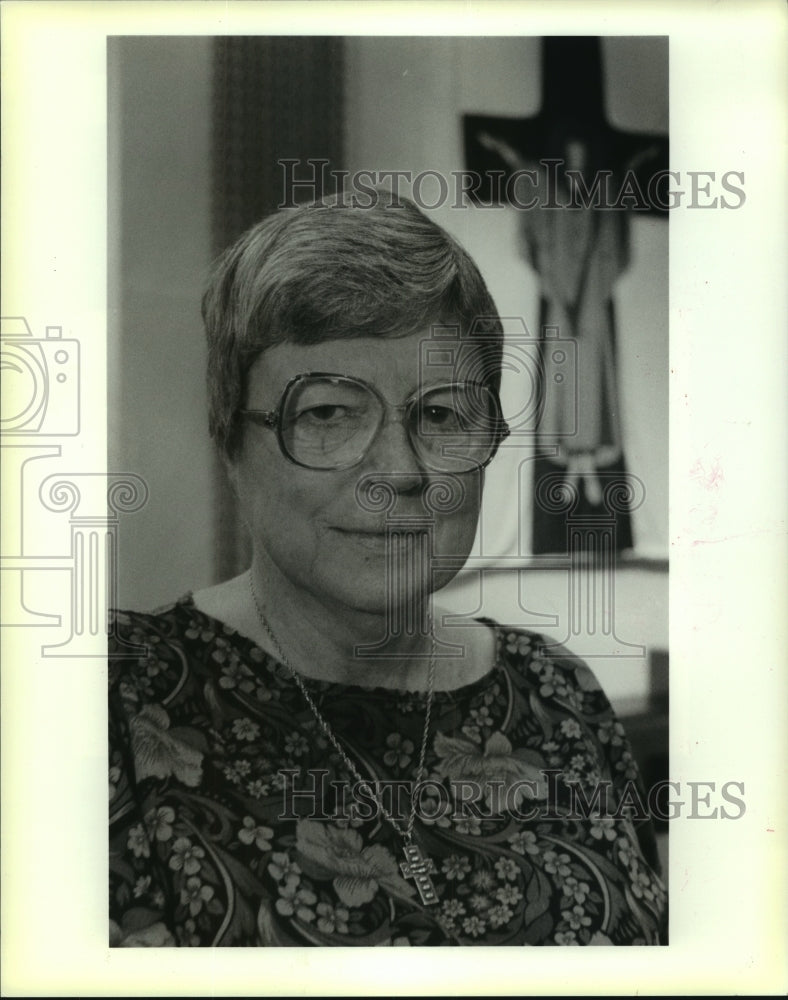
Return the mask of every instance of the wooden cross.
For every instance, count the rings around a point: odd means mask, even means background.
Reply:
[[[629,263],[628,217],[632,211],[665,214],[668,158],[667,136],[625,131],[611,126],[605,116],[601,45],[598,37],[547,37],[542,43],[542,109],[530,118],[478,115],[463,116],[466,167],[481,177],[481,183],[467,193],[478,205],[509,203],[521,209],[528,195],[538,194],[536,209],[519,211],[519,223],[527,260],[541,277],[541,330],[552,328],[577,344],[576,395],[564,393],[561,399],[547,392],[539,423],[534,474],[535,491],[541,478],[560,474],[577,489],[579,500],[572,514],[597,516],[603,510],[601,484],[628,475],[623,454],[617,381],[613,284]],[[568,544],[565,515],[540,508],[534,503],[533,553],[565,553]],[[584,188],[586,194],[607,171],[606,189],[622,202],[614,209],[589,199],[572,208],[556,207],[557,194],[563,195],[558,205],[567,205]],[[541,342],[541,385],[565,377],[553,363],[561,353],[544,337]],[[630,511],[626,508],[616,513],[615,548],[619,551],[633,546]],[[531,169],[535,182],[521,176],[520,189],[508,189],[494,178],[510,177]],[[622,191],[650,191],[651,198],[621,197]],[[577,412],[565,411],[570,397]]]
[[[511,165],[488,139],[498,140],[515,150],[528,162],[559,158],[572,167],[573,151],[579,144],[585,153],[582,171],[588,181],[596,171],[609,170],[613,174],[610,185],[612,192],[631,168],[644,191],[650,178],[668,168],[668,140],[665,135],[621,130],[609,124],[605,114],[601,41],[599,37],[560,36],[542,38],[542,107],[538,114],[524,118],[508,116],[463,115],[466,166],[480,175],[482,185],[467,192],[476,204],[494,204],[499,186],[493,183],[495,172],[510,172]],[[663,178],[655,198],[646,200],[634,210],[653,212],[666,216],[667,210],[660,202],[666,203],[667,178]]]
[[[403,849],[405,861],[399,863],[404,878],[408,879],[413,878],[423,903],[427,905],[436,905],[439,901],[433,882],[429,876],[436,873],[436,868],[432,859],[423,856],[418,845],[414,844],[406,844]]]

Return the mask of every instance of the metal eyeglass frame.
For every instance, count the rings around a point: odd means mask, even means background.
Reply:
[[[295,465],[315,471],[334,471],[352,468],[362,462],[384,425],[387,413],[406,414],[428,392],[460,385],[482,388],[491,395],[496,408],[494,443],[490,454],[484,463],[478,463],[471,469],[463,470],[462,474],[483,469],[492,461],[502,441],[510,434],[510,430],[502,414],[500,400],[496,392],[484,383],[472,381],[441,383],[417,390],[400,406],[391,405],[375,387],[360,379],[336,373],[315,371],[301,373],[288,380],[275,410],[243,409],[237,411],[239,417],[248,418],[259,425],[276,431],[279,448],[284,457]],[[315,466],[299,461],[289,453],[284,441],[281,420],[282,412],[290,394],[299,383],[310,378],[323,378],[359,386],[368,391],[382,404],[382,417],[377,428],[361,453],[352,460],[333,466]],[[426,463],[414,444],[410,424],[400,418],[406,429],[410,446],[420,463]],[[444,473],[450,470],[432,470]]]

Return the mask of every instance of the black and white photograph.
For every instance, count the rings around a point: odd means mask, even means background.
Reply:
[[[65,828],[64,874],[52,914],[74,907],[111,991],[158,989],[175,993],[210,976],[210,992],[306,994],[324,968],[338,991],[577,992],[592,977],[599,990],[746,991],[750,956],[763,989],[774,982],[786,909],[765,888],[785,867],[784,811],[771,794],[785,721],[756,722],[782,704],[779,613],[780,474],[768,473],[757,504],[750,469],[776,467],[782,348],[754,331],[774,328],[786,293],[766,295],[786,234],[761,228],[785,203],[768,168],[780,160],[761,142],[785,121],[785,58],[765,36],[784,36],[785,18],[764,3],[735,43],[731,3],[708,31],[706,62],[696,60],[701,32],[695,17],[591,16],[594,5],[465,5],[362,5],[208,4],[74,6],[72,22],[32,25],[13,3],[17,73],[29,53],[85,52],[70,105],[86,108],[82,148],[71,109],[49,134],[61,160],[80,147],[75,198],[35,204],[36,172],[6,227],[28,235],[3,301],[3,477],[13,486],[3,550],[3,652],[38,664],[48,720],[43,824],[85,802]],[[25,140],[53,118],[51,81],[10,123]],[[59,235],[44,255],[49,302],[35,297],[34,249],[51,230]],[[42,145],[4,170],[4,207],[27,166],[46,161]],[[727,969],[685,965],[739,933]],[[48,916],[31,911],[12,935],[22,957]],[[760,45],[764,60],[748,92],[735,73]],[[724,110],[754,129],[737,143],[720,124]],[[746,597],[735,578],[760,558],[764,570]],[[14,972],[14,996],[48,975]],[[565,976],[555,947],[582,946]],[[15,765],[13,802],[33,802]],[[33,682],[5,675],[12,702]],[[25,887],[24,865],[6,881],[14,899]],[[5,741],[31,739],[17,720]],[[774,252],[748,244],[757,229]]]
[[[112,467],[137,469],[149,488],[148,506],[119,530],[117,611],[110,649],[110,904],[112,943],[193,946],[657,945],[668,941],[667,896],[655,827],[667,825],[667,459],[668,39],[661,37],[246,37],[114,39],[109,43],[110,198],[119,232],[111,234],[110,308],[119,329],[109,342],[110,396],[118,440],[109,442]],[[591,664],[611,676],[621,709],[617,714]],[[194,287],[207,271],[200,324]]]

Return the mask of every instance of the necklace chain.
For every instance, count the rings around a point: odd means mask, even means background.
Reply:
[[[383,815],[407,845],[411,844],[417,805],[416,794],[411,794],[411,807],[406,829],[402,829],[399,823],[387,810],[382,800],[382,796],[377,793],[368,780],[364,779],[335,736],[328,723],[320,712],[301,675],[292,665],[286,657],[279,642],[265,616],[257,595],[251,569],[248,578],[253,603],[260,623],[273,644],[276,654],[293,678],[322,731],[339,755],[348,770],[359,784],[367,789],[373,796]],[[430,627],[431,648],[428,672],[427,700],[425,712],[425,718],[416,777],[416,784],[423,780],[434,690],[436,663],[436,648],[434,628]]]

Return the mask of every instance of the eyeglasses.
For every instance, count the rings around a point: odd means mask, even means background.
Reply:
[[[286,385],[276,410],[243,409],[239,415],[276,432],[281,452],[294,464],[311,469],[333,470],[350,468],[361,462],[375,440],[389,413],[396,413],[405,426],[412,449],[422,465],[431,471],[463,473],[484,468],[494,456],[501,441],[509,434],[497,394],[483,383],[470,381],[431,386],[416,392],[401,406],[390,406],[373,386],[359,379],[337,374],[316,372],[297,375]]]

